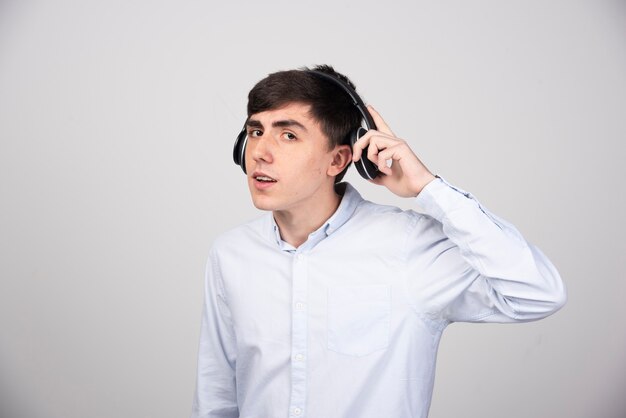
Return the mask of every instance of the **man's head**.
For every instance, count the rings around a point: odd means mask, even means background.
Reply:
[[[249,93],[247,111],[248,118],[255,114],[265,111],[277,109],[291,103],[298,103],[310,105],[310,116],[319,123],[327,141],[327,149],[331,150],[340,145],[347,144],[346,140],[349,132],[361,125],[362,116],[346,92],[337,84],[316,75],[306,70],[311,70],[328,74],[355,88],[352,82],[345,76],[335,71],[331,66],[321,65],[310,69],[290,70],[273,73],[257,83]],[[349,167],[349,163],[344,170],[335,177],[335,183],[340,182]]]
[[[360,126],[361,116],[351,101],[349,95],[333,82],[304,70],[293,70],[275,73],[260,81],[250,92],[245,130],[247,137],[244,156],[249,188],[254,205],[260,209],[283,213],[287,216],[303,215],[311,219],[331,215],[327,212],[337,206],[337,198],[333,185],[342,178],[352,159],[351,145],[343,143],[350,130]],[[335,74],[331,67],[321,66],[313,69]]]

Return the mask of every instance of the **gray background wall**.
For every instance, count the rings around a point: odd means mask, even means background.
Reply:
[[[328,62],[351,77],[367,102],[374,104],[399,137],[406,138],[427,166],[453,183],[472,192],[489,209],[512,222],[555,262],[568,286],[570,302],[562,311],[544,321],[519,325],[452,325],[443,336],[431,417],[522,417],[623,418],[626,414],[626,286],[624,278],[624,141],[626,137],[626,3],[622,1],[319,1],[307,3],[274,0],[241,2],[116,0],[104,1],[0,1],[0,416],[4,418],[184,417],[189,414],[194,385],[204,263],[210,243],[219,233],[259,214],[250,202],[244,176],[231,161],[232,140],[244,121],[247,90],[271,71]],[[363,181],[352,171],[347,178],[370,200],[408,207],[407,202]]]

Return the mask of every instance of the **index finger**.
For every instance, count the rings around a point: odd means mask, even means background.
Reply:
[[[361,157],[362,151],[369,145],[370,139],[376,130],[369,130],[353,144],[352,149],[352,158],[354,162],[358,161]]]
[[[367,108],[373,119],[376,125],[378,131],[380,131],[387,134],[395,137],[395,135],[388,125],[386,123],[381,116],[371,105],[367,105]]]

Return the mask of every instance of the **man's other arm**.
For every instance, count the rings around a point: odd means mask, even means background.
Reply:
[[[206,270],[204,304],[201,325],[201,332],[198,357],[197,378],[196,390],[192,408],[192,418],[235,418],[239,416],[237,401],[235,375],[236,353],[236,341],[233,329],[231,315],[223,289],[222,280],[218,259],[214,249],[209,254]]]

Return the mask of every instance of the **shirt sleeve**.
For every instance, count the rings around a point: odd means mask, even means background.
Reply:
[[[222,284],[222,279],[219,267],[218,258],[213,249],[208,259],[206,270],[204,302],[201,325],[201,332],[198,357],[197,379],[196,388],[192,409],[192,418],[235,418],[239,416],[237,401],[235,372],[236,358],[236,342],[231,317]]]
[[[409,272],[417,276],[409,278],[410,290],[419,309],[431,319],[441,320],[446,323],[458,321],[473,322],[519,322],[537,320],[552,314],[562,307],[567,299],[565,287],[556,268],[539,249],[526,241],[514,226],[489,212],[470,194],[447,183],[444,179],[438,177],[426,186],[415,199],[418,211],[427,215],[417,219],[408,239],[408,253]]]

